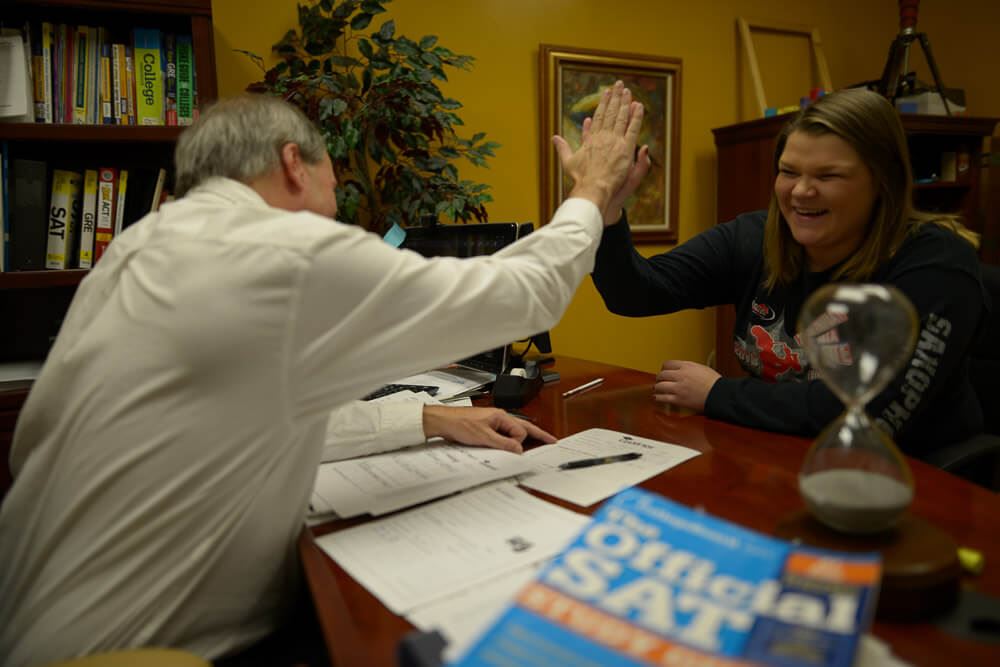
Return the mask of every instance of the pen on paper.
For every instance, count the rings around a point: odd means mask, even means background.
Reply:
[[[600,385],[605,380],[602,378],[597,378],[593,380],[562,393],[562,397],[566,398],[572,396]]]
[[[563,463],[558,466],[560,470],[568,470],[588,467],[618,462],[630,461],[640,458],[643,454],[636,452],[610,456],[576,460]]]

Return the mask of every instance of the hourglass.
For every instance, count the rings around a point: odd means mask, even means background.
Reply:
[[[880,285],[834,284],[817,290],[807,301],[799,317],[798,330],[812,369],[846,406],[846,411],[818,436],[808,453],[799,474],[799,488],[809,510],[816,519],[838,531],[854,534],[875,533],[893,526],[913,499],[913,481],[908,465],[890,437],[873,423],[864,408],[867,402],[884,389],[908,361],[915,345],[918,322],[915,310],[906,297],[895,288]]]

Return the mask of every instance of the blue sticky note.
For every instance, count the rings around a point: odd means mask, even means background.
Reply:
[[[384,241],[395,247],[400,247],[406,237],[406,231],[396,223],[394,223],[393,227],[389,229],[383,237]]]

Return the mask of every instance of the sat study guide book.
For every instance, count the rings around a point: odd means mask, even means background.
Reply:
[[[796,546],[695,511],[634,487],[618,494],[601,507],[578,537],[518,594],[514,602],[456,664],[463,666],[486,665],[668,665],[727,667],[738,665],[817,666],[851,667],[860,636],[871,626],[882,568],[878,554],[849,554]]]

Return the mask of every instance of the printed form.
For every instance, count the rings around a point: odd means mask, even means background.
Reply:
[[[423,506],[317,538],[317,544],[355,579],[396,614],[405,614],[421,606],[467,589],[506,573],[554,557],[587,522],[590,518],[540,499],[520,489],[512,482],[499,482]]]
[[[518,479],[522,485],[585,507],[604,499],[701,454],[697,450],[605,429],[593,428],[562,439],[557,443],[528,451],[522,456],[531,460],[533,472]],[[559,469],[560,464],[576,460],[609,456],[637,452],[643,454],[639,459],[570,470]]]

